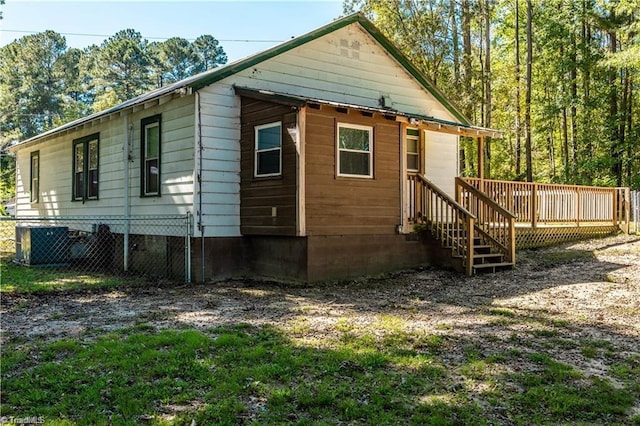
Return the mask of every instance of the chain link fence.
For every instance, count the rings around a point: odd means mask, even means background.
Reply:
[[[630,191],[631,204],[630,219],[631,223],[630,224],[631,228],[630,232],[640,233],[640,191]]]
[[[42,268],[52,268],[123,275],[136,274],[187,282],[191,282],[190,253],[190,242],[192,219],[190,215],[178,216],[104,216],[82,217],[0,218],[0,254],[3,262],[12,262],[25,267]]]

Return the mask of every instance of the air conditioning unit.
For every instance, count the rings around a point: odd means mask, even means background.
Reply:
[[[19,263],[32,266],[59,266],[67,264],[69,260],[68,227],[58,226],[34,227],[36,226],[16,226],[16,261]]]

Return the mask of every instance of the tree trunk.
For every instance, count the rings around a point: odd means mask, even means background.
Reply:
[[[629,160],[624,158],[627,151],[625,148],[627,144],[626,135],[627,116],[629,97],[629,71],[625,69],[622,77],[623,91],[620,108],[621,109],[619,121],[619,141],[620,145],[619,149],[620,155],[620,182],[617,186],[622,186],[625,166]]]
[[[462,0],[462,26],[463,48],[463,59],[462,63],[463,67],[463,79],[465,103],[463,111],[467,117],[473,120],[473,102],[472,79],[472,66],[471,29],[471,16],[469,4],[469,0]]]
[[[616,180],[617,186],[622,186],[622,169],[621,146],[619,128],[618,105],[617,74],[617,69],[611,66],[608,74],[609,92],[609,121],[611,136],[610,156],[612,161],[611,166],[611,173]],[[617,51],[617,36],[615,31],[612,30],[608,32],[610,47],[610,52],[614,55]]]
[[[527,49],[526,78],[525,111],[525,142],[526,164],[526,176],[528,182],[533,182],[532,155],[531,126],[531,98],[533,49],[532,46],[532,4],[531,0],[527,0],[527,25],[526,29]]]
[[[569,151],[567,113],[567,108],[563,105],[562,112],[562,125],[563,147],[563,163],[564,177],[565,183],[570,182],[571,177],[569,161]]]
[[[492,102],[491,71],[491,49],[490,26],[490,0],[485,0],[484,9],[485,41],[485,113],[485,126],[490,129],[491,125],[491,106]],[[491,137],[485,137],[485,178],[491,178]]]
[[[634,157],[640,148],[637,137],[635,141],[636,147],[633,147],[632,139],[627,141],[627,185],[631,186],[634,179],[634,170],[637,174],[638,170],[633,168],[634,162]],[[628,75],[629,95],[629,101],[627,107],[627,133],[630,139],[632,137],[633,123],[633,79],[631,75]]]
[[[590,116],[592,112],[590,107],[591,99],[590,86],[591,72],[591,62],[589,48],[591,41],[591,25],[586,21],[591,9],[591,4],[590,0],[583,0],[582,5],[582,55],[584,64],[583,67],[583,87],[582,100],[581,104],[583,105],[582,124],[583,138],[585,142],[584,157],[586,160],[593,153],[592,126]],[[582,181],[586,183],[591,184],[593,180],[592,175],[589,170],[581,170]]]
[[[515,0],[515,72],[516,104],[515,127],[516,136],[515,147],[515,173],[518,178],[521,173],[521,125],[520,121],[521,117],[520,92],[520,54],[519,31],[519,1]]]
[[[570,111],[571,125],[571,136],[572,156],[571,160],[567,159],[570,164],[568,168],[571,177],[571,181],[575,183],[577,167],[577,158],[578,142],[577,135],[578,131],[577,126],[577,108],[578,100],[577,77],[577,71],[578,67],[577,58],[577,48],[576,37],[572,30],[571,39],[571,69],[570,73],[571,95]]]
[[[455,6],[456,2],[451,0],[450,5],[450,11],[451,29],[453,49],[454,82],[456,87],[459,87],[460,83],[460,64],[459,41],[458,26]]]

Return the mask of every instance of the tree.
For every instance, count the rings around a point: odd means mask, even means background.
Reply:
[[[193,72],[197,73],[205,71],[227,63],[227,56],[217,39],[210,35],[201,35],[192,43],[192,47],[197,59],[196,65]]]
[[[528,182],[533,182],[533,169],[531,119],[531,102],[532,80],[533,50],[532,27],[532,5],[531,0],[526,0],[526,7],[527,12],[526,33],[527,54],[526,65],[525,114],[525,146],[526,168],[526,178]]]
[[[17,140],[35,135],[44,131],[52,126],[56,117],[60,115],[63,108],[62,100],[65,87],[65,67],[64,60],[67,50],[65,37],[52,31],[26,36],[0,49],[0,130],[5,138]]]
[[[65,73],[64,58],[67,50],[65,38],[51,30],[43,33],[26,36],[0,48],[0,195],[1,199],[11,198],[14,194],[15,172],[14,158],[8,155],[6,150],[11,144],[49,129],[63,112],[64,106],[63,100],[65,87],[64,83]]]
[[[126,29],[120,31],[102,43],[97,55],[97,66],[94,70],[99,83],[103,90],[111,90],[115,92],[117,101],[121,102],[141,94],[154,87],[151,71],[152,61],[148,51],[148,41],[142,38],[140,33],[132,29]]]
[[[227,59],[226,55],[216,39],[210,35],[201,35],[192,43],[185,39],[176,37],[172,38],[160,43],[153,43],[149,45],[149,53],[155,67],[159,86],[175,82],[225,63]]]
[[[520,177],[521,171],[521,105],[520,80],[520,75],[521,71],[520,66],[520,48],[519,13],[520,15],[519,6],[519,1],[515,0],[514,16],[515,22],[515,89],[516,93],[515,104],[516,105],[515,112],[515,137],[516,141],[515,148],[515,173],[517,177]]]
[[[184,38],[174,37],[160,43],[153,43],[149,45],[149,53],[155,65],[158,82],[158,87],[181,80],[194,74],[198,59],[190,42]]]

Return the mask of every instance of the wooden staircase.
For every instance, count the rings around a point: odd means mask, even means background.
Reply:
[[[500,271],[510,269],[514,266],[514,262],[507,261],[505,254],[496,249],[493,245],[489,244],[478,235],[477,229],[474,229],[476,235],[474,235],[472,261],[472,275],[480,273],[490,272],[494,273]],[[460,259],[461,265],[464,265],[466,260],[466,252],[464,255],[460,254],[452,254],[453,257]]]
[[[456,179],[456,201],[421,175],[413,175],[409,177],[410,217],[416,228],[428,233],[441,247],[450,251],[454,266],[458,266],[469,276],[483,272],[494,272],[512,268],[515,263],[515,216],[477,189],[460,179]]]

